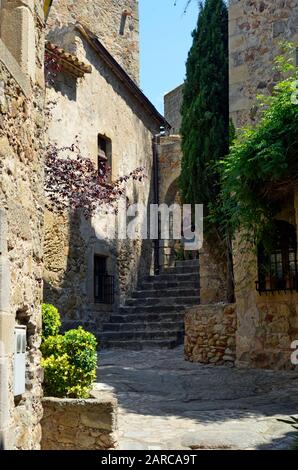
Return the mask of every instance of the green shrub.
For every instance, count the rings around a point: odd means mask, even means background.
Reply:
[[[47,358],[53,355],[57,357],[64,353],[64,336],[62,335],[57,335],[55,336],[50,336],[46,338],[43,339],[41,346],[41,351],[44,358]]]
[[[63,335],[58,335],[59,328],[61,324],[59,313],[53,306],[47,305],[45,309],[46,313],[45,315],[46,319],[43,324],[44,328],[41,349],[43,355],[42,364],[44,371],[44,391],[47,396],[75,398],[88,398],[91,386],[96,377],[97,353],[96,355],[97,343],[96,338],[91,333],[87,332],[81,327],[67,332]],[[49,335],[49,331],[56,334]]]
[[[73,365],[80,369],[84,370],[89,373],[93,371],[96,367],[97,358],[96,355],[97,342],[95,337],[91,333],[87,332],[81,327],[75,330],[71,330],[65,333],[64,340],[65,351],[69,356]]]
[[[42,365],[44,369],[44,391],[46,396],[61,397],[66,397],[68,389],[70,368],[68,354],[64,354],[59,357],[52,355],[47,358],[42,358]]]
[[[54,336],[58,335],[61,326],[60,315],[57,308],[50,304],[43,304],[42,307],[43,334],[43,338],[47,338],[50,336]]]

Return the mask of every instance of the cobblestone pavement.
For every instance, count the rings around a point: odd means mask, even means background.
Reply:
[[[298,415],[298,372],[250,370],[195,364],[184,361],[182,347],[171,350],[148,350],[137,352],[114,350],[101,352],[99,357],[98,382],[96,387],[99,393],[103,390],[113,390],[118,398],[120,409],[119,418],[120,450],[197,449],[287,449],[291,443],[293,434],[290,426],[279,422],[276,418],[286,418],[290,415]]]

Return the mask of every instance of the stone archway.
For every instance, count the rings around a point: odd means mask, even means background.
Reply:
[[[180,205],[181,201],[179,189],[179,177],[176,177],[170,184],[165,194],[163,202],[169,206],[175,203]]]

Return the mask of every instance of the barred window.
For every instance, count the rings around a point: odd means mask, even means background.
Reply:
[[[297,240],[295,227],[287,222],[283,221],[275,221],[275,227],[272,244],[272,247],[269,252],[265,248],[263,243],[258,248],[258,280],[256,283],[257,289],[259,293],[265,292],[286,291],[298,291],[297,274]]]
[[[114,304],[114,276],[107,275],[107,257],[99,255],[95,255],[94,258],[94,302],[100,304]]]

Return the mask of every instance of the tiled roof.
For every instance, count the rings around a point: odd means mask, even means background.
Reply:
[[[92,69],[91,65],[86,64],[78,59],[75,55],[70,53],[66,51],[62,48],[50,42],[46,42],[46,52],[52,55],[57,58],[62,65],[64,70],[66,70],[73,75],[77,77],[83,77],[87,73],[91,73]]]

